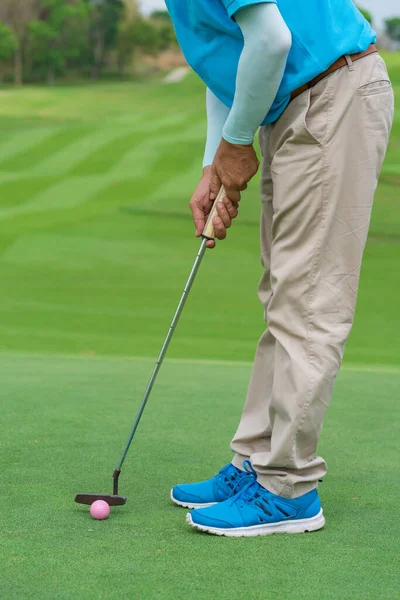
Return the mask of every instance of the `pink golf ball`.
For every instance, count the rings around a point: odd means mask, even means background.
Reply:
[[[106,519],[109,515],[110,511],[110,506],[106,501],[102,500],[97,500],[92,503],[90,507],[90,513],[93,518],[97,520],[102,520]]]

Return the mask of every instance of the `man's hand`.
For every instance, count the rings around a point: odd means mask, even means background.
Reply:
[[[221,183],[216,191],[211,191],[212,166],[208,166],[203,169],[203,175],[190,201],[190,205],[196,230],[196,237],[200,237],[203,231],[214,201],[219,191]],[[236,218],[238,214],[238,207],[237,202],[232,202],[227,195],[217,206],[218,217],[213,218],[213,222],[216,238],[223,240],[226,236],[226,229],[230,227],[232,223],[232,219]],[[214,247],[215,243],[213,240],[209,240],[206,245],[210,248]]]
[[[226,194],[232,202],[237,204],[240,200],[240,192],[245,190],[249,181],[257,172],[259,164],[256,154],[252,145],[246,145],[232,144],[222,139],[214,159],[212,167],[210,190],[215,195],[223,184],[225,188]]]

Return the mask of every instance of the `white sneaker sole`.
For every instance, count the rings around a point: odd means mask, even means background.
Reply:
[[[173,489],[171,489],[170,496],[171,499],[176,505],[191,509],[202,508],[212,506],[217,503],[206,503],[200,504],[202,503],[195,504],[197,503],[183,502],[179,501],[173,497]]]
[[[287,521],[278,523],[258,525],[249,527],[233,528],[225,529],[197,524],[192,520],[190,513],[187,514],[186,519],[187,523],[201,531],[220,536],[235,537],[243,537],[260,536],[278,533],[300,533],[316,531],[323,528],[325,524],[325,519],[321,509],[318,514],[312,518]]]

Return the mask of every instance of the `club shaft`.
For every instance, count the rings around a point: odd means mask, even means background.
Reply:
[[[157,376],[162,364],[172,337],[181,315],[190,291],[204,255],[205,254],[207,239],[203,239],[199,250],[179,303],[172,321],[170,327],[147,386],[145,392],[123,452],[116,467],[116,471],[120,471],[129,449],[146,405]]]

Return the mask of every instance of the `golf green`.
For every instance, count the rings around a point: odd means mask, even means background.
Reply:
[[[400,356],[399,336],[400,184],[400,112],[397,106],[391,142],[379,185],[362,274],[356,320],[319,446],[330,470],[320,489],[327,525],[323,531],[308,535],[239,539],[214,538],[193,531],[185,524],[185,510],[170,504],[169,491],[174,483],[208,478],[230,459],[229,442],[240,416],[257,339],[265,326],[255,291],[260,273],[258,237],[259,204],[256,178],[243,198],[240,215],[226,241],[207,253],[121,476],[121,492],[128,496],[127,506],[113,509],[107,522],[92,521],[87,507],[73,504],[75,492],[110,493],[111,476],[200,243],[194,236],[187,205],[199,175],[205,130],[203,86],[192,75],[179,84],[163,85],[158,81],[43,88],[3,89],[0,109],[0,326],[1,420],[0,597],[10,599],[149,599],[258,598],[357,599],[398,599],[400,590],[398,496]],[[396,94],[400,98],[400,54],[387,55]]]
[[[2,389],[8,392],[2,396],[2,508],[1,512],[2,596],[9,598],[100,598],[227,599],[238,595],[252,598],[387,599],[397,598],[400,582],[398,563],[400,524],[396,516],[398,501],[398,402],[394,402],[400,386],[400,370],[344,368],[337,383],[334,400],[327,419],[320,449],[331,471],[319,488],[327,521],[326,529],[312,534],[229,539],[210,536],[191,530],[185,521],[186,510],[171,504],[168,494],[173,483],[200,479],[211,475],[230,459],[228,444],[238,421],[251,364],[180,360],[167,361],[144,416],[121,477],[121,492],[129,497],[125,507],[113,508],[109,520],[100,522],[90,519],[88,507],[72,503],[75,492],[110,493],[111,475],[153,364],[150,359],[71,357],[5,354],[1,356]]]

